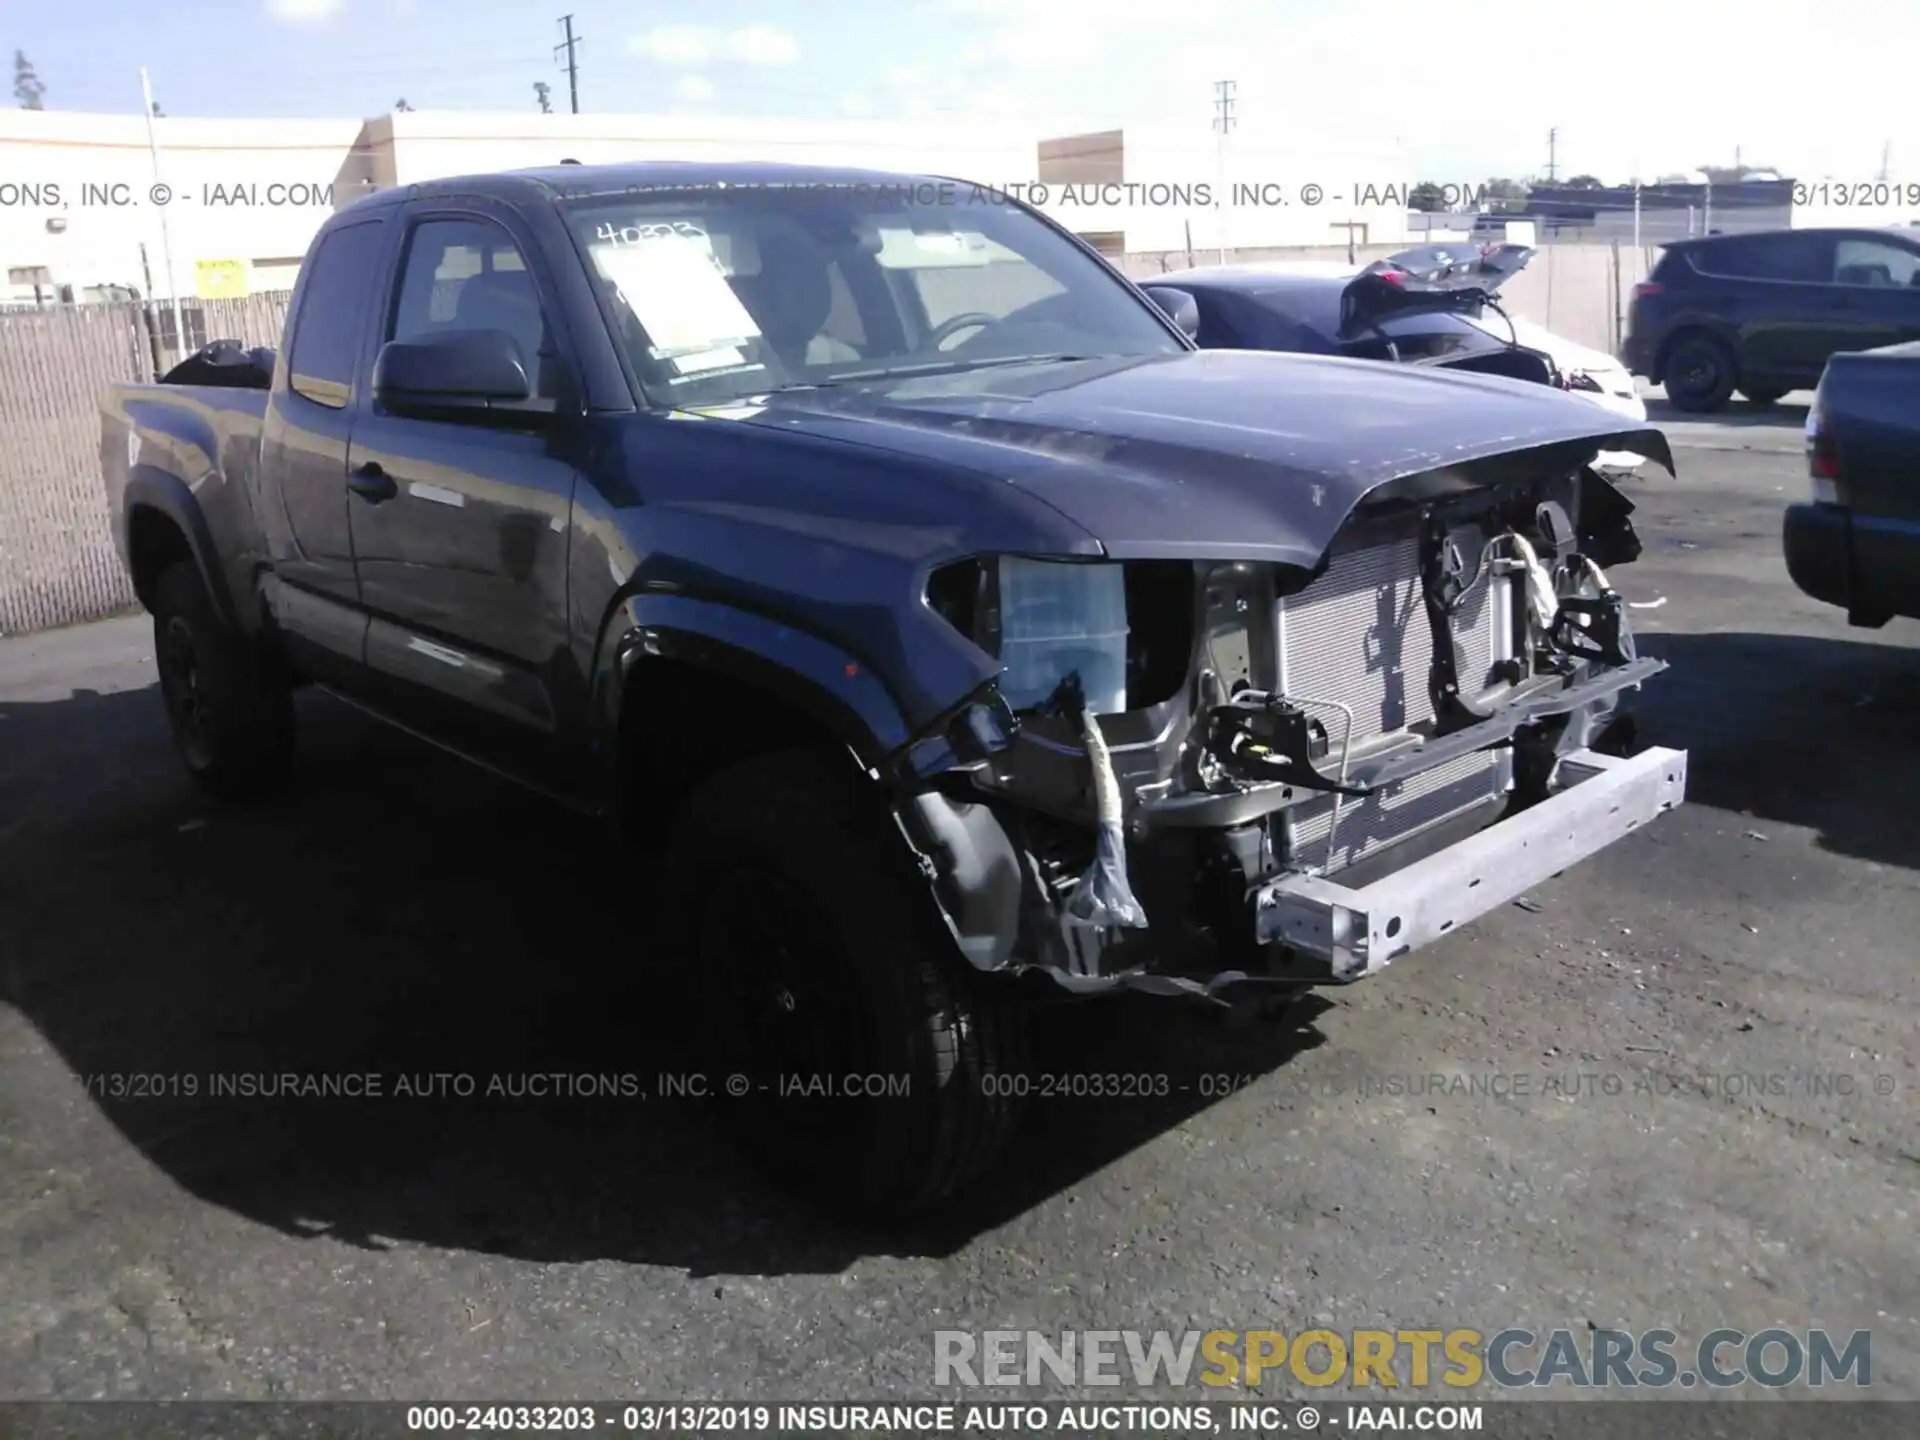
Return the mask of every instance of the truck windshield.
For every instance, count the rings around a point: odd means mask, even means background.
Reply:
[[[582,199],[566,206],[571,226],[611,304],[621,343],[650,398],[675,406],[716,404],[790,387],[846,384],[1067,357],[1097,358],[1178,353],[1183,342],[1101,262],[1019,207],[961,184],[904,182],[890,186],[707,186]]]

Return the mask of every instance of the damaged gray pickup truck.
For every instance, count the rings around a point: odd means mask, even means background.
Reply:
[[[452,179],[369,197],[331,218],[305,260],[281,350],[230,371],[206,357],[186,384],[118,385],[105,399],[102,459],[123,555],[154,623],[163,694],[189,771],[220,795],[252,794],[283,778],[293,751],[294,689],[311,683],[513,779],[623,823],[637,869],[665,875],[672,936],[630,959],[693,979],[713,1027],[712,1070],[754,1082],[721,1106],[784,1171],[846,1209],[900,1215],[939,1201],[992,1161],[1014,1121],[1025,987],[1225,1000],[1361,980],[1618,840],[1683,800],[1686,754],[1633,747],[1619,700],[1664,667],[1639,655],[1611,571],[1638,554],[1627,499],[1589,467],[1598,452],[1635,451],[1673,469],[1663,436],[1541,385],[1333,358],[1196,350],[1180,328],[1079,240],[1017,202],[958,182],[847,171],[663,164]]]

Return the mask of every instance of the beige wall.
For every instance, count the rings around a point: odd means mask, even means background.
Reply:
[[[393,182],[403,184],[448,176],[554,165],[568,157],[586,164],[667,160],[818,164],[953,175],[987,184],[1029,182],[1036,176],[1036,137],[1030,132],[976,123],[964,127],[896,125],[870,121],[773,122],[713,117],[622,115],[556,115],[410,111],[368,122],[374,152],[389,150],[395,158]]]
[[[1119,182],[1125,179],[1124,131],[1110,130],[1040,141],[1038,148],[1038,180],[1049,183],[1102,183]]]

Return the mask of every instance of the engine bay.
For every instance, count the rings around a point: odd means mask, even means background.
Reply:
[[[1278,876],[1366,877],[1486,827],[1555,793],[1561,760],[1602,742],[1620,694],[1665,667],[1635,654],[1624,604],[1606,571],[1638,555],[1627,498],[1585,466],[1572,472],[1467,487],[1443,470],[1385,487],[1351,517],[1314,571],[1251,562],[967,560],[934,573],[927,603],[990,655],[1009,656],[1008,683],[972,710],[969,738],[920,799],[911,841],[947,853],[945,906],[996,932],[969,952],[985,968],[1039,966],[1070,988],[1213,986],[1219,978],[1297,980],[1281,952],[1257,940],[1247,896]],[[974,852],[973,881],[1007,891],[984,913],[953,875],[956,851]]]

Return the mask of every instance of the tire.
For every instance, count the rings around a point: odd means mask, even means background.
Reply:
[[[1771,406],[1778,402],[1787,392],[1783,389],[1742,387],[1740,393],[1752,406],[1763,409]]]
[[[677,929],[697,1011],[704,1022],[701,1055],[709,1070],[708,1092],[729,1127],[776,1180],[846,1218],[885,1224],[927,1210],[951,1196],[997,1161],[1018,1120],[1017,1078],[1023,1075],[1025,1016],[1007,984],[972,970],[954,948],[883,809],[865,802],[826,754],[793,750],[743,762],[714,776],[691,796],[677,822],[668,893],[682,909]],[[888,1077],[891,1094],[844,1097],[786,1091],[851,1075]]]
[[[1677,409],[1691,413],[1712,413],[1725,407],[1735,388],[1737,369],[1734,355],[1723,342],[1710,335],[1690,334],[1679,339],[1668,354],[1662,373],[1668,399]]]
[[[276,660],[221,623],[195,564],[182,560],[168,567],[156,585],[154,606],[155,650],[160,684],[176,746],[190,775],[208,792],[224,800],[252,799],[284,784],[293,759],[295,728],[290,683]]]

